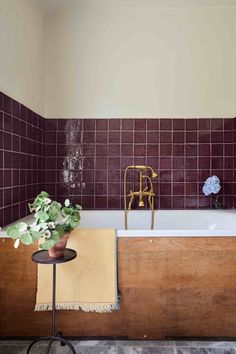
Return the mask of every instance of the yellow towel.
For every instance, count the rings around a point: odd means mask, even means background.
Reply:
[[[77,257],[72,261],[62,264],[57,264],[56,301],[56,309],[65,309],[102,312],[111,312],[111,310],[119,308],[117,297],[117,276],[116,253],[116,231],[113,229],[75,229],[71,234],[67,246],[77,251]],[[35,311],[43,311],[52,309],[52,265],[48,265],[38,264],[38,278],[36,302]]]

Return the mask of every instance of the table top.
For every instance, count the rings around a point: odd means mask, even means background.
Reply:
[[[48,251],[46,250],[40,250],[32,254],[32,261],[36,263],[47,264],[55,264],[64,263],[72,260],[77,257],[77,253],[76,251],[72,249],[67,248],[66,247],[64,256],[63,256],[59,258],[50,257]]]

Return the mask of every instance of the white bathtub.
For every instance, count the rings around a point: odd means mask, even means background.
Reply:
[[[151,218],[151,212],[147,210],[137,210],[128,212],[128,230],[124,230],[124,211],[81,211],[81,227],[116,228],[118,237],[174,237],[182,236],[186,237],[203,236],[236,236],[236,210],[159,210],[155,211],[154,226],[154,230],[150,230]]]
[[[144,210],[137,210],[128,212],[128,230],[124,230],[124,211],[95,210],[93,211],[81,211],[81,222],[80,227],[85,228],[113,228],[117,229],[117,237],[190,237],[209,236],[213,237],[222,236],[236,236],[236,210],[159,210],[155,211],[155,215],[154,230],[150,230],[151,212]],[[21,219],[29,223],[32,219],[32,216]],[[6,233],[4,230],[0,232],[0,236],[5,237]]]

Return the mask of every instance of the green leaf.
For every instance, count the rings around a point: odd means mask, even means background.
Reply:
[[[33,240],[34,241],[35,241],[39,240],[42,236],[42,234],[41,233],[37,231],[32,231],[31,229],[31,236]]]
[[[8,236],[14,239],[16,239],[20,237],[21,235],[21,233],[19,232],[20,231],[13,228],[10,228],[10,226],[7,230],[7,232]]]
[[[53,241],[58,241],[60,237],[58,231],[54,230],[51,232],[51,239],[55,240]]]
[[[80,213],[80,212],[76,210],[74,213],[74,215],[77,219],[79,222],[81,218]]]
[[[64,230],[62,226],[63,225],[56,225],[55,230],[56,231],[58,232],[60,238],[61,237],[64,235]]]
[[[7,229],[7,233],[11,238],[15,239],[20,237],[21,235],[22,234],[26,232],[28,228],[28,225],[26,223],[22,222],[12,225],[10,225]]]
[[[19,230],[19,232],[23,232],[22,233],[26,231],[27,231],[28,226],[27,224],[23,222],[20,222],[14,225],[13,226],[14,229]]]
[[[49,218],[48,214],[45,212],[41,210],[42,211],[40,211],[35,214],[37,218],[38,219],[42,222],[44,222],[48,220]]]
[[[33,225],[27,225],[26,223],[22,222],[12,225],[7,228],[7,234],[15,240],[15,245],[17,246],[19,242],[17,241],[20,240],[24,245],[29,245],[43,237],[42,235],[45,230],[48,230],[48,222],[51,221],[58,225],[56,225],[55,229],[49,229],[51,233],[51,237],[43,242],[40,247],[43,249],[48,249],[52,247],[59,238],[63,236],[65,232],[69,232],[78,226],[80,221],[80,214],[81,206],[77,203],[75,207],[71,204],[69,200],[64,201],[66,202],[64,208],[60,203],[53,201],[49,204],[45,203],[45,198],[49,197],[49,193],[43,191],[37,195],[32,204],[28,204],[30,209],[34,214],[35,221]]]
[[[6,231],[8,235],[10,231],[11,231],[13,227],[13,225],[9,225],[11,226],[8,226],[6,230]]]
[[[64,212],[66,211],[64,209],[66,208],[62,208],[61,210],[61,214],[64,218],[65,217],[68,215]]]
[[[44,191],[40,191],[42,192],[37,196],[44,197],[42,198],[47,197],[50,195],[46,192]]]
[[[73,229],[77,227],[79,225],[79,221],[71,221],[70,224],[71,228]]]
[[[55,243],[55,241],[53,240],[48,240],[46,241],[41,244],[40,243],[40,248],[46,250],[47,250],[53,247]]]
[[[32,244],[33,243],[33,239],[28,231],[27,233],[23,234],[20,239],[23,244],[28,245]]]
[[[64,232],[66,232],[67,233],[72,231],[72,229],[70,225],[68,224],[64,225],[63,226]]]
[[[43,198],[42,198],[38,196],[37,195],[36,199],[35,199],[33,204],[36,206],[41,206],[42,208],[43,202],[44,204]]]
[[[30,227],[31,231],[39,231],[41,227],[41,224],[36,224],[38,225],[32,225],[34,226],[31,225]]]
[[[41,223],[40,222],[37,226],[39,227],[39,229],[35,229],[34,227],[33,231],[39,231],[41,234],[44,230],[48,229],[47,223],[45,222]]]
[[[73,213],[74,209],[72,208],[67,208],[65,207],[62,209],[66,215],[70,215],[69,214]]]
[[[53,221],[55,221],[60,211],[61,206],[56,202],[52,202],[47,212],[49,216],[49,218]]]
[[[37,212],[41,209],[41,205],[38,205],[36,209],[36,213]]]
[[[52,205],[58,209],[59,211],[61,208],[61,204],[55,201],[54,201],[50,204]]]

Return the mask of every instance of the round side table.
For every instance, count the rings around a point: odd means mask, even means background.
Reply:
[[[40,341],[49,340],[49,344],[46,348],[46,354],[49,354],[52,343],[57,340],[61,342],[61,345],[67,345],[70,349],[73,354],[77,354],[75,350],[71,343],[64,338],[62,332],[58,331],[56,332],[55,326],[56,312],[56,264],[68,262],[76,258],[77,254],[75,250],[67,248],[63,257],[58,258],[54,258],[49,256],[48,251],[44,250],[36,251],[38,252],[33,253],[32,257],[32,261],[36,263],[45,264],[53,264],[53,276],[52,299],[52,319],[51,336],[37,338],[30,344],[27,350],[27,354],[29,354],[31,349],[34,344]]]

